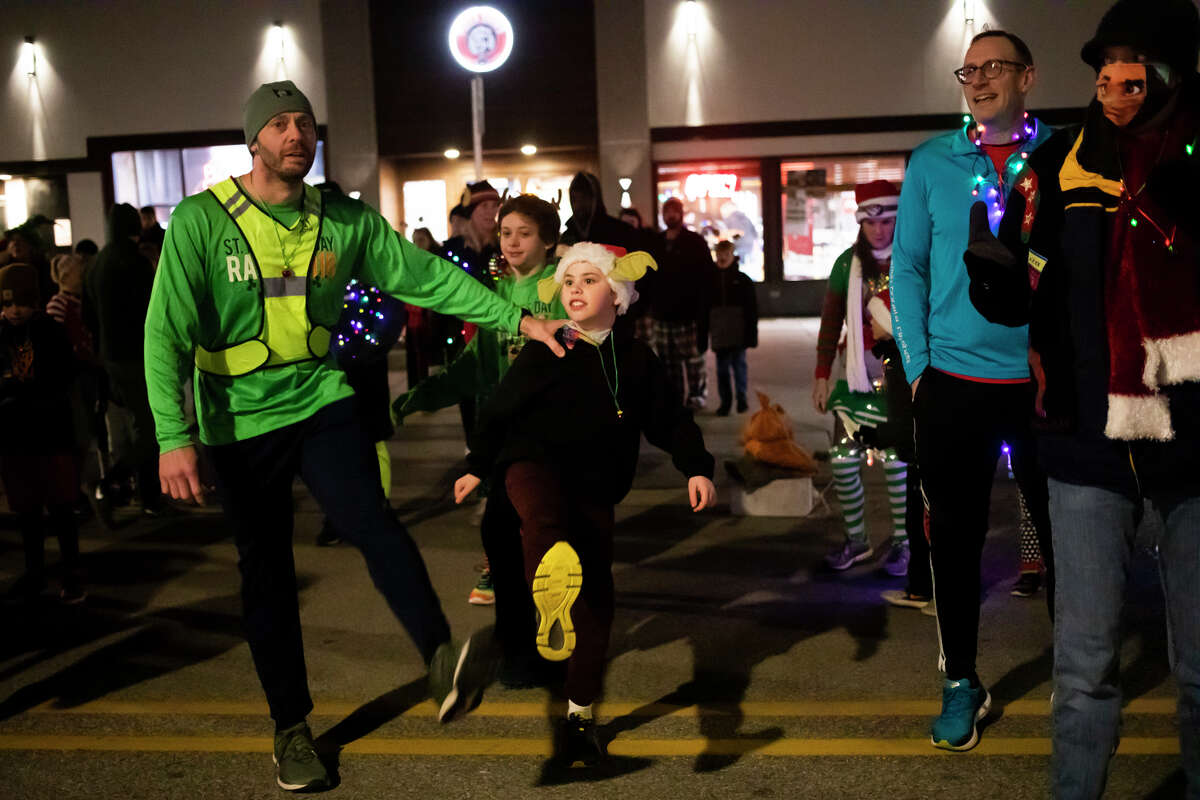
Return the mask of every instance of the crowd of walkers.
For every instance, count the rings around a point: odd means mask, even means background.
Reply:
[[[675,197],[661,198],[662,230],[643,227],[635,209],[609,214],[596,176],[581,171],[570,184],[568,221],[553,202],[472,182],[450,214],[451,236],[440,245],[424,227],[405,240],[375,210],[329,186],[304,184],[316,154],[316,122],[307,97],[289,80],[261,85],[242,107],[252,167],[180,202],[163,231],[154,208],[113,207],[104,248],[83,240],[71,252],[53,253],[45,218],[6,232],[0,283],[0,480],[22,536],[26,569],[9,595],[34,599],[48,588],[44,538],[59,538],[61,602],[85,602],[78,525],[90,513],[111,525],[114,506],[135,502],[153,517],[216,494],[238,551],[246,638],[275,724],[276,782],[291,791],[332,785],[314,746],[292,550],[292,481],[299,475],[327,517],[318,544],[349,543],[363,552],[371,579],[424,658],[440,721],[472,711],[490,682],[559,689],[568,705],[555,733],[557,760],[602,769],[608,757],[595,725],[614,610],[613,511],[632,486],[642,438],[671,455],[695,512],[714,504],[713,463],[693,414],[708,405],[704,353],[715,352],[719,417],[748,410],[747,349],[757,346],[755,287],[738,266],[733,240],[710,249]],[[824,561],[836,572],[877,557],[866,523],[862,469],[878,460],[885,474],[892,523],[881,568],[907,583],[882,599],[935,615],[943,706],[929,728],[932,746],[956,752],[975,748],[992,700],[978,669],[982,553],[997,460],[1007,454],[1018,490],[1022,559],[1014,595],[1045,593],[1054,633],[1053,785],[1056,798],[1099,798],[1120,733],[1120,619],[1136,529],[1146,513],[1162,518],[1156,549],[1166,600],[1171,665],[1178,683],[1181,753],[1190,797],[1200,798],[1200,297],[1200,168],[1192,154],[1200,133],[1200,18],[1190,0],[1119,0],[1080,53],[1096,75],[1092,99],[1079,123],[1055,130],[1025,110],[1038,76],[1032,52],[1016,33],[991,29],[973,38],[955,75],[971,114],[963,127],[932,138],[913,151],[901,185],[879,180],[855,186],[857,241],[833,263],[817,343],[812,405],[836,416],[837,439],[829,455],[846,537]],[[468,448],[467,470],[453,487],[457,503],[478,490],[484,568],[469,600],[495,607],[495,626],[455,640],[415,543],[386,500],[391,481],[386,441],[409,414],[458,405]],[[409,390],[388,397],[386,354],[403,329]]]

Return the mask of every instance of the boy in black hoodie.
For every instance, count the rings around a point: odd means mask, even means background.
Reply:
[[[718,391],[720,398],[717,416],[728,416],[733,402],[729,375],[732,371],[738,414],[748,410],[746,349],[757,347],[758,333],[757,329],[758,317],[754,282],[738,269],[738,260],[734,253],[734,242],[723,239],[714,248],[716,269],[711,297],[709,328],[712,349],[716,358]]]
[[[28,264],[12,264],[0,270],[0,477],[12,511],[17,515],[24,546],[25,572],[12,589],[12,595],[31,600],[45,589],[44,534],[48,529],[58,536],[64,575],[60,596],[64,603],[79,603],[86,597],[79,571],[78,525],[72,508],[79,491],[79,462],[72,425],[70,390],[75,371],[73,350],[63,326],[40,311],[39,281],[36,269]],[[44,507],[49,512],[48,525],[41,516]]]
[[[554,754],[564,765],[601,763],[607,754],[597,738],[591,705],[600,694],[615,601],[612,575],[614,507],[629,492],[636,468],[641,435],[670,454],[676,467],[687,477],[690,503],[696,512],[713,504],[715,492],[711,479],[714,462],[689,411],[683,408],[668,387],[665,370],[647,345],[614,328],[616,319],[637,297],[632,285],[654,261],[644,252],[617,259],[612,249],[585,241],[564,253],[554,277],[541,281],[542,299],[548,303],[559,289],[571,323],[558,334],[570,349],[562,360],[538,343],[527,344],[503,379],[484,412],[468,462],[470,471],[455,483],[455,502],[461,502],[495,466],[503,467],[508,497],[520,517],[525,571],[539,615],[537,646],[544,659],[568,660],[565,688],[569,715],[559,733]]]

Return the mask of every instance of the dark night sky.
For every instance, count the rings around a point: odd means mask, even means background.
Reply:
[[[484,148],[515,148],[530,141],[541,147],[556,145],[595,145],[597,127],[593,4],[588,0],[518,0],[490,3],[508,17],[515,31],[515,47],[508,61],[496,71],[484,74],[486,119]],[[425,2],[372,0],[371,17],[380,156],[422,152],[439,152],[452,145],[466,151],[471,147],[470,74],[454,61],[447,47],[448,28],[458,12],[475,3]]]

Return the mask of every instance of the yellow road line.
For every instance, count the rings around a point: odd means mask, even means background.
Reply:
[[[932,747],[928,739],[837,738],[833,739],[731,739],[709,740],[702,738],[664,739],[621,738],[608,747],[612,755],[650,757],[694,756],[704,753],[723,755],[751,754],[788,757],[823,756],[934,756],[947,754]],[[271,752],[272,740],[265,737],[78,736],[74,735],[0,735],[0,751],[82,751],[238,753]],[[549,738],[414,738],[394,739],[369,737],[347,744],[345,752],[367,755],[426,756],[549,756]],[[979,746],[969,753],[980,756],[1050,756],[1052,742],[1047,738],[1018,738],[984,737]],[[1178,738],[1123,738],[1118,755],[1179,755]]]
[[[673,716],[687,718],[741,714],[746,717],[861,717],[865,718],[917,716],[935,716],[941,708],[936,700],[863,700],[856,701],[749,701],[738,704],[714,704],[701,707],[654,703],[604,702],[601,707],[605,717],[633,716],[640,717]],[[28,713],[46,714],[266,716],[268,707],[261,701],[186,700],[182,701],[130,701],[101,699],[69,707],[61,707],[50,701],[30,709]],[[536,718],[558,711],[559,705],[542,702],[484,702],[472,715],[487,717]],[[1177,702],[1172,698],[1140,698],[1127,703],[1123,713],[1146,715],[1175,715]],[[1050,712],[1049,700],[1017,700],[1003,706],[1004,716],[1048,716]],[[318,702],[312,716],[345,717],[367,702],[337,702]],[[403,717],[428,718],[435,716],[436,706],[427,700],[405,711]]]

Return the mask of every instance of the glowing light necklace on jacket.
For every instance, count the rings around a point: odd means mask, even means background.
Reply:
[[[1019,142],[1022,146],[1020,151],[1021,161],[997,171],[997,185],[991,185],[985,177],[986,168],[976,172],[971,193],[973,197],[981,197],[981,189],[985,190],[983,199],[989,208],[989,222],[994,227],[1003,215],[1008,193],[1011,187],[1010,180],[1015,179],[1024,167],[1030,152],[1029,144],[1037,139],[1038,121],[1030,118],[1028,112],[1024,112],[1021,131],[1012,135],[1012,142]],[[963,119],[966,124],[963,132],[976,147],[976,155],[991,161],[984,148],[983,139],[987,127],[981,123],[972,121],[971,115],[964,115]],[[1005,172],[1012,172],[1011,178],[1006,178]]]

